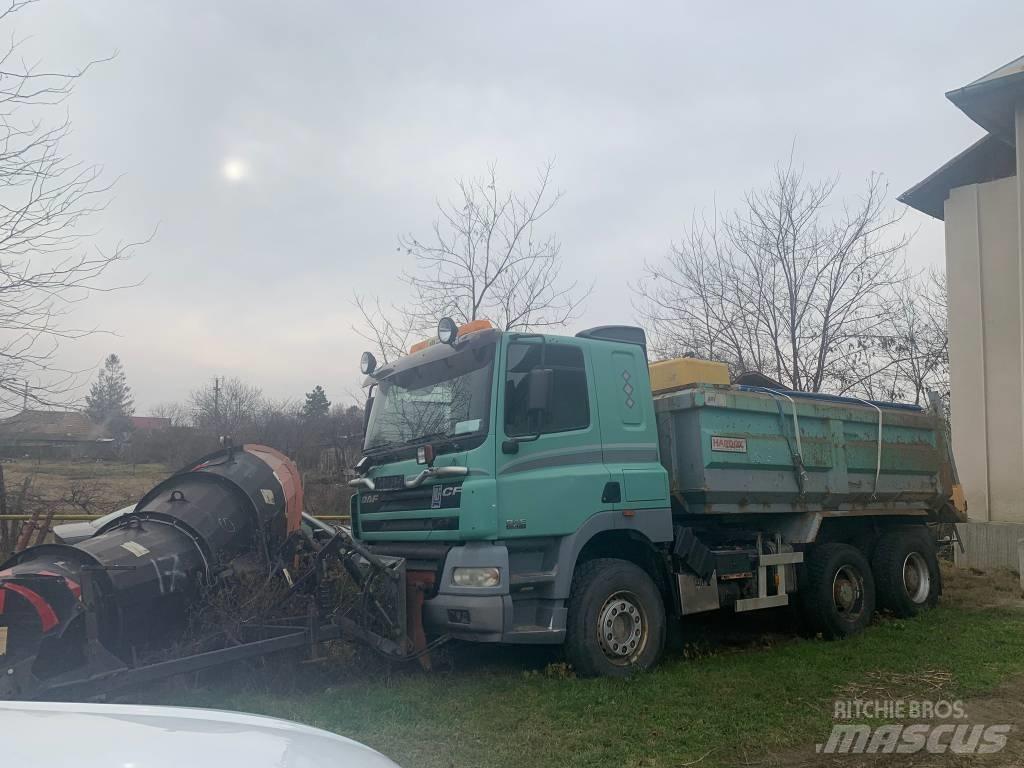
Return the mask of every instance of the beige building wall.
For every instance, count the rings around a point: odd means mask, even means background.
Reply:
[[[949,289],[953,448],[972,520],[1024,523],[1024,354],[1022,350],[1021,273],[1019,235],[1018,177],[952,189],[945,205],[947,278]]]

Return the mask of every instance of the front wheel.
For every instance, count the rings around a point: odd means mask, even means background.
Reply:
[[[662,655],[665,639],[665,608],[660,592],[652,579],[643,569],[628,561],[610,558],[599,558],[582,563],[574,576],[568,607],[566,654],[574,669],[583,676],[625,677],[654,666]]]

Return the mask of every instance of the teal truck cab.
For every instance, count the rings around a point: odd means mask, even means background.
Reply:
[[[955,474],[936,415],[919,408],[679,379],[666,391],[652,392],[644,333],[640,328],[609,326],[584,331],[573,337],[498,331],[482,320],[460,327],[443,318],[436,341],[420,343],[402,358],[380,366],[366,353],[361,364],[370,389],[364,445],[351,505],[353,535],[373,553],[405,559],[412,608],[428,634],[481,642],[562,644],[580,674],[624,675],[654,665],[663,651],[667,625],[691,613],[725,608],[740,611],[786,605],[798,588],[810,628],[833,638],[854,633],[866,626],[877,604],[905,616],[934,604],[940,590],[935,543],[963,513],[952,500]]]

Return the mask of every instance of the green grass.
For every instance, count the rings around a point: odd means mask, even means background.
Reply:
[[[458,673],[410,673],[380,681],[353,682],[322,691],[282,695],[217,688],[182,691],[160,698],[166,703],[234,709],[295,719],[363,741],[408,767],[591,766],[677,766],[704,758],[700,766],[732,765],[795,749],[810,749],[829,734],[833,701],[841,688],[879,671],[909,675],[938,670],[952,672],[953,681],[943,697],[967,697],[988,691],[1007,678],[1024,673],[1024,613],[1017,609],[970,610],[960,607],[943,607],[912,621],[883,620],[860,637],[842,642],[789,639],[770,647],[723,651],[687,660],[676,654],[655,671],[628,681],[563,679],[543,673],[467,664]],[[925,689],[915,692],[919,698],[935,694]]]

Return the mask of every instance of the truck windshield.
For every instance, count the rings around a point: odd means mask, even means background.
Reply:
[[[468,349],[388,376],[379,382],[367,426],[364,447],[366,451],[388,449],[449,438],[483,436],[488,431],[490,394],[496,345],[490,344]]]

